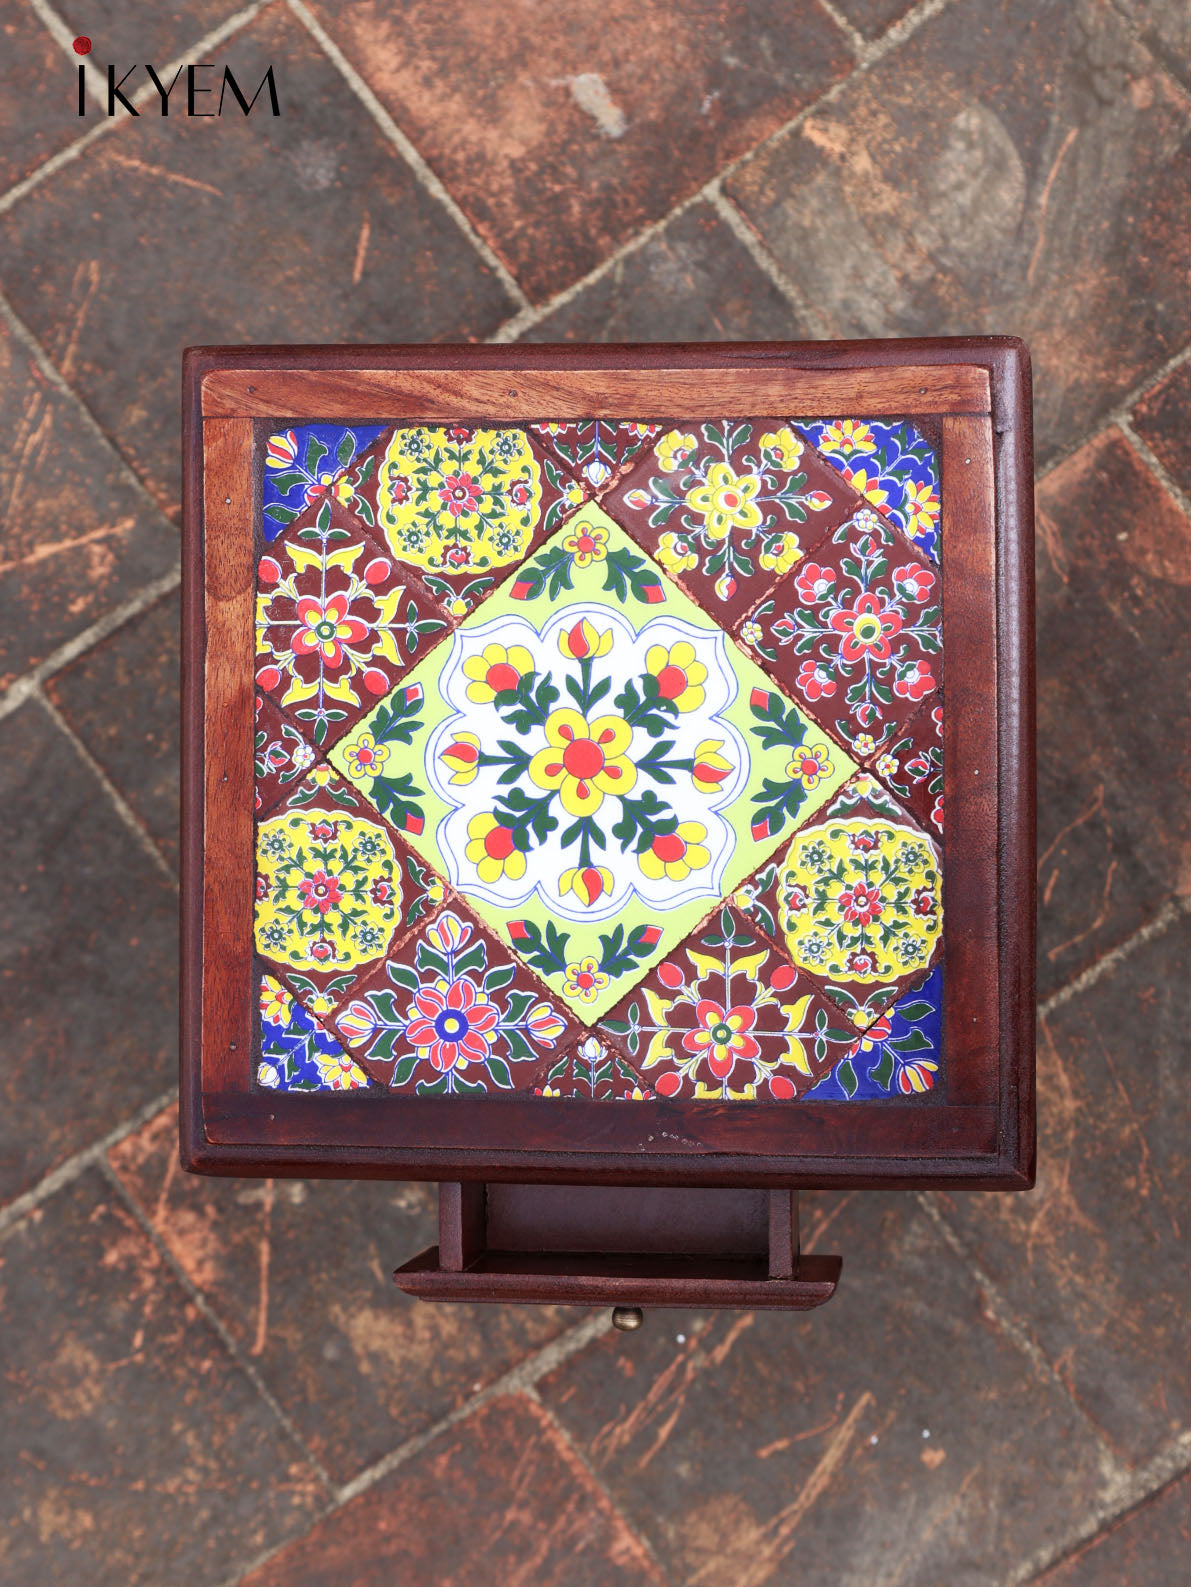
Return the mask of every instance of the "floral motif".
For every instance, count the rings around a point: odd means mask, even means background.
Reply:
[[[542,1067],[534,1087],[534,1094],[550,1098],[580,1098],[590,1100],[651,1100],[654,1093],[621,1054],[593,1035],[588,1035],[575,1050]]]
[[[584,479],[591,488],[598,491],[606,487],[613,478],[639,451],[646,441],[657,434],[660,426],[647,423],[600,420],[551,423],[532,428],[574,474]]]
[[[808,1093],[817,1100],[880,1098],[890,1096],[913,1098],[927,1093],[936,1087],[941,1066],[941,1043],[942,965],[937,965],[925,981],[868,1026],[847,1057]]]
[[[615,1039],[659,1096],[751,1100],[789,1100],[807,1090],[848,1052],[855,1041],[855,1034],[841,1026],[836,1008],[755,932],[734,908],[726,907],[701,931],[668,956],[600,1027]]]
[[[413,1089],[420,1095],[470,1093],[528,1088],[541,1053],[551,1051],[568,1030],[567,1019],[532,986],[521,985],[516,969],[476,926],[450,910],[442,910],[415,940],[385,964],[383,972],[341,1008],[335,1024],[372,1074],[393,1089]]]
[[[939,561],[940,497],[937,461],[932,447],[912,424],[872,420],[842,419],[803,426],[822,457],[882,514],[933,560]]]
[[[261,1018],[260,1058],[256,1070],[257,1084],[265,1089],[284,1091],[346,1091],[367,1088],[369,1078],[335,1040],[324,1030],[307,1008],[273,977],[265,974],[260,980],[259,1003]]]
[[[703,423],[697,430],[670,430],[614,493],[613,500],[647,536],[668,571],[688,573],[720,603],[731,603],[747,590],[749,601],[796,563],[805,550],[796,527],[832,507],[831,472],[816,460],[790,426],[727,420]],[[831,522],[828,517],[814,535],[815,540]]]
[[[315,522],[289,532],[259,564],[256,624],[257,684],[320,745],[333,738],[390,688],[430,636],[445,629],[445,621],[430,614],[396,573],[391,558],[381,555],[366,535],[334,526],[329,508],[322,508]]]
[[[375,459],[365,452],[380,431],[375,427],[347,431],[337,426],[311,425],[272,434],[266,443],[262,526],[266,542],[275,538],[301,515],[305,508],[335,505],[348,510],[370,526],[374,521],[372,507],[360,492],[375,467]]]
[[[887,747],[896,731],[940,684],[941,612],[930,603],[937,592],[937,575],[926,563],[895,560],[905,553],[876,512],[862,508],[851,522],[841,526],[817,549],[816,558],[781,583],[753,616],[763,636],[753,646],[773,665],[786,646],[800,662],[794,685],[816,715],[830,721],[844,742],[872,744],[870,756]]]

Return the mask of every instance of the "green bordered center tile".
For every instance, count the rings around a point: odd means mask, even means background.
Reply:
[[[330,760],[588,1025],[610,1008],[856,770],[856,766],[599,507],[591,504],[565,523],[503,589],[493,594],[334,747]]]

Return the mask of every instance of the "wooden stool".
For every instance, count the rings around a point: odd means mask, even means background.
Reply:
[[[400,1287],[425,1299],[615,1304],[630,1326],[642,1304],[809,1308],[831,1297],[841,1258],[799,1252],[797,1190],[806,1187],[1021,1189],[1032,1184],[1034,957],[1032,479],[1028,356],[1012,338],[898,342],[602,347],[201,348],[186,353],[182,1161],[195,1172],[439,1180],[439,1243],[398,1270]]]

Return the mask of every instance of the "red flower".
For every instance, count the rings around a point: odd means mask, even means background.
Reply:
[[[343,664],[343,644],[357,644],[366,637],[369,631],[367,624],[349,614],[349,600],[345,593],[337,593],[323,602],[312,596],[303,596],[297,603],[296,611],[298,623],[291,641],[291,649],[296,656],[302,657],[319,652],[328,668],[336,668]]]
[[[308,830],[309,837],[315,841],[333,841],[337,835],[338,829],[338,822],[329,822],[321,820],[311,824]]]
[[[813,563],[806,563],[796,575],[795,583],[800,599],[806,603],[811,604],[827,597],[835,586],[835,573],[833,569],[823,567]]]
[[[829,671],[820,664],[809,660],[802,663],[796,682],[797,686],[810,702],[822,697],[831,697],[836,691],[836,681]]]
[[[439,495],[447,511],[454,517],[475,511],[483,493],[483,488],[480,482],[467,473],[460,472],[453,474],[445,475],[443,484],[439,491]]]
[[[929,570],[914,564],[906,564],[894,569],[892,575],[893,584],[899,595],[917,603],[923,603],[929,596],[935,582],[935,575]]]
[[[332,496],[335,486],[347,470],[339,470],[333,478],[325,482],[312,482],[305,487],[304,497],[307,505],[320,501]]]
[[[933,823],[940,832],[943,830],[943,820],[944,804],[943,795],[939,795],[936,800],[931,812],[930,818]]]
[[[448,563],[455,567],[467,566],[471,560],[471,554],[467,547],[457,544],[451,546],[447,549],[445,558]]]
[[[831,614],[830,627],[842,636],[840,653],[843,660],[850,663],[869,657],[875,660],[887,660],[891,654],[890,639],[900,631],[903,625],[899,614],[884,604],[879,596],[867,592],[859,596],[853,609],[841,609]]]
[[[874,973],[876,969],[876,959],[872,953],[862,950],[856,950],[849,954],[846,960],[846,969],[856,975],[866,975]],[[874,1031],[878,1028],[874,1026],[870,1029]],[[884,1033],[888,1035],[888,1030]]]
[[[311,945],[310,954],[318,962],[323,963],[335,959],[336,951],[333,943],[324,938],[320,938]]]
[[[378,878],[373,883],[370,890],[370,896],[373,902],[382,906],[390,903],[394,896],[394,889],[390,882],[382,878]]]
[[[512,504],[519,507],[527,505],[533,497],[528,481],[518,479],[509,486],[509,498]]]
[[[257,900],[263,900],[267,899],[272,889],[272,884],[269,878],[263,875],[258,873],[256,877],[256,886],[255,891]]]
[[[900,1068],[898,1075],[898,1087],[905,1094],[920,1093],[932,1089],[937,1064],[930,1062],[919,1060],[907,1062]]]
[[[929,888],[921,887],[915,891],[912,900],[912,908],[918,916],[928,917],[934,914],[937,906],[935,897]]]
[[[809,900],[809,896],[806,888],[799,883],[791,887],[786,897],[786,906],[789,913],[798,914],[805,908]]]
[[[849,835],[849,847],[853,852],[866,853],[873,851],[878,845],[878,839],[874,833],[864,830]]]
[[[460,425],[449,426],[448,433],[449,438],[457,442],[465,442],[471,439],[474,433],[472,428]]]
[[[929,775],[931,768],[929,759],[925,754],[919,753],[909,759],[905,764],[905,772],[916,781],[920,781]]]
[[[337,877],[329,875],[320,868],[311,876],[303,878],[299,885],[298,890],[303,899],[303,908],[315,910],[324,915],[343,900]]]
[[[407,1026],[406,1037],[439,1072],[452,1070],[458,1063],[483,1062],[489,1055],[492,1037],[499,1022],[498,1011],[492,1003],[480,996],[474,983],[464,975],[448,985],[423,986],[414,996],[413,1005],[416,1015]]]
[[[395,504],[401,504],[408,500],[411,494],[412,486],[409,477],[401,474],[391,474],[389,478],[389,488],[392,499]]]
[[[751,1032],[756,1020],[756,1010],[751,1006],[738,1005],[728,1009],[711,999],[701,999],[696,1006],[698,1025],[683,1036],[683,1047],[690,1053],[706,1058],[714,1076],[721,1080],[727,1077],[740,1059],[749,1060],[758,1058],[761,1046]]]
[[[936,681],[931,672],[929,661],[917,660],[911,662],[895,680],[893,687],[896,694],[916,701],[935,689]]]
[[[850,888],[845,888],[838,897],[837,902],[843,913],[845,920],[850,923],[866,926],[883,913],[883,905],[881,901],[880,889],[863,882],[858,882]]]

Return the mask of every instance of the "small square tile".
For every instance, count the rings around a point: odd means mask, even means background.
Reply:
[[[256,1085],[264,1089],[282,1091],[353,1091],[368,1088],[368,1077],[292,991],[267,972],[258,973],[258,1062],[255,1074]]]
[[[492,428],[460,422],[451,425],[399,427],[386,432],[374,449],[377,465],[360,487],[359,497],[375,515],[376,534],[401,565],[411,567],[444,610],[458,618],[507,579],[514,569],[588,497],[588,487],[571,477],[531,433],[515,426]]]
[[[908,421],[882,421],[851,418],[800,424],[823,459],[839,471],[852,487],[934,561],[940,561],[940,482],[936,448],[917,425]]]
[[[447,631],[447,622],[385,550],[338,505],[323,502],[311,507],[270,545],[257,564],[256,683],[316,748],[332,745]]]
[[[806,1094],[816,1100],[880,1099],[891,1095],[913,1097],[940,1088],[942,1078],[942,990],[943,966],[937,963],[924,982],[903,996],[866,1029],[849,1054]]]
[[[851,1053],[857,1037],[816,983],[801,973],[734,909],[729,906],[717,912],[657,966],[599,1026],[599,1031],[625,1050],[646,1082],[662,1097],[731,1100],[789,1100],[808,1090]]]
[[[658,424],[624,421],[590,420],[586,421],[545,423],[530,426],[531,432],[566,465],[572,476],[583,481],[593,492],[600,493],[608,489],[618,476],[638,454],[644,444],[657,436],[661,428]]]
[[[477,920],[453,901],[388,954],[383,965],[357,988],[335,1016],[335,1028],[357,1055],[369,1074],[391,1089],[430,1095],[532,1090],[543,1056],[578,1039],[578,1030],[567,1014],[543,993],[543,988]]]
[[[793,685],[808,710],[866,763],[898,739],[923,700],[941,686],[942,631],[938,571],[875,511],[865,506],[840,525],[759,604],[741,629],[741,636],[776,675],[787,679],[797,665]]]
[[[265,542],[272,541],[305,512],[325,504],[349,511],[370,527],[375,523],[371,505],[361,493],[362,484],[376,468],[377,458],[371,446],[384,431],[380,426],[344,426],[337,424],[307,424],[274,433],[267,439],[263,479],[261,531]]]
[[[607,509],[710,612],[726,625],[740,619],[826,532],[852,513],[859,501],[837,472],[823,463],[785,420],[773,419],[707,421],[668,429],[608,497]]]

